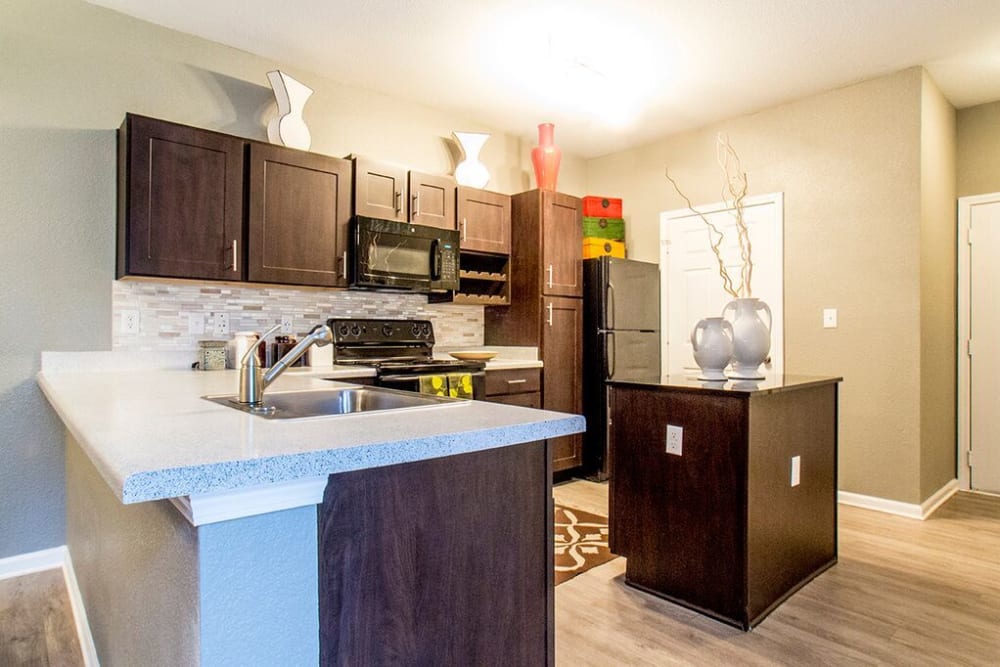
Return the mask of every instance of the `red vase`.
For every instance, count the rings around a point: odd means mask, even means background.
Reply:
[[[531,156],[536,178],[537,188],[543,190],[555,190],[561,158],[561,150],[553,144],[554,127],[553,123],[543,123],[538,126],[538,146],[532,149]]]

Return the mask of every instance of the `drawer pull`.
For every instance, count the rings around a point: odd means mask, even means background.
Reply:
[[[508,385],[521,384],[526,383],[528,379],[524,378],[519,378],[521,379],[514,379],[508,380],[506,381]]]

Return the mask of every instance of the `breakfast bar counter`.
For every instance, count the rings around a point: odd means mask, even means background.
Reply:
[[[581,416],[473,401],[437,406],[288,420],[269,420],[208,401],[201,396],[235,393],[238,372],[140,368],[118,363],[113,353],[45,353],[38,383],[67,427],[67,541],[98,654],[105,664],[369,664],[393,661],[552,664],[551,463],[545,439],[584,430]],[[331,368],[288,370],[267,392],[325,388],[358,380],[359,369]]]

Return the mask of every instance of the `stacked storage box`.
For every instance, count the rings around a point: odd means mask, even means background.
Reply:
[[[595,196],[585,196],[583,200],[583,255],[585,259],[608,255],[625,258],[625,247],[624,220],[622,216],[622,200],[618,198],[611,198]]]

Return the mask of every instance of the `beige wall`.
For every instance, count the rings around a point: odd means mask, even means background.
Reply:
[[[265,140],[264,120],[271,115],[274,103],[265,72],[281,67],[316,90],[304,113],[313,135],[313,151],[339,156],[357,152],[431,173],[452,173],[451,130],[490,130],[469,119],[324,79],[319,76],[129,18],[76,0],[0,0],[0,236],[0,334],[6,351],[0,373],[0,558],[65,543],[65,515],[62,426],[39,392],[34,379],[41,350],[110,349],[111,285],[114,275],[115,195],[115,131],[128,111]],[[525,127],[524,138],[495,133],[481,154],[493,176],[490,189],[515,193],[533,187],[528,153],[536,138],[535,127]],[[559,188],[572,194],[585,194],[585,162],[565,154]]]
[[[657,261],[659,212],[684,207],[663,176],[666,166],[695,204],[720,201],[721,178],[714,160],[716,132],[727,132],[749,174],[751,194],[784,192],[785,357],[787,373],[842,375],[840,427],[840,489],[915,504],[925,498],[923,465],[933,466],[926,483],[939,479],[942,455],[922,455],[925,440],[934,441],[950,432],[952,461],[954,457],[954,419],[944,407],[924,424],[921,415],[922,399],[954,400],[953,374],[934,365],[923,367],[921,332],[932,332],[936,343],[941,322],[954,316],[947,303],[940,316],[922,316],[923,300],[937,296],[929,281],[946,263],[922,254],[922,238],[941,235],[938,227],[930,225],[949,186],[925,202],[921,189],[926,151],[922,151],[925,78],[922,68],[911,69],[667,138],[642,147],[589,161],[587,186],[590,193],[623,197],[630,257]],[[926,105],[936,116],[924,122],[947,126],[947,110],[933,94]],[[822,309],[839,308],[839,329],[822,329]],[[941,140],[935,151],[947,158],[947,127],[930,132]]]
[[[957,181],[957,196],[964,196],[1000,192],[1000,101],[963,109],[957,112],[957,138],[958,148]]]
[[[920,320],[921,329],[920,378],[921,397],[920,402],[920,498],[927,498],[949,481],[956,478],[956,351],[957,275],[956,244],[956,112],[925,71],[923,78],[921,108],[921,237]]]

